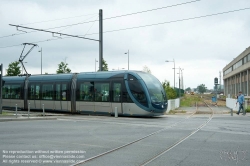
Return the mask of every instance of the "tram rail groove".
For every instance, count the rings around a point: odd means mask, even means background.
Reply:
[[[120,146],[116,148],[110,150],[102,153],[98,155],[91,157],[87,159],[71,165],[72,166],[76,166],[87,163],[88,162],[92,160],[96,159],[100,157],[108,154],[118,150],[122,148],[126,147],[142,140],[159,133],[171,128],[175,127],[178,124],[182,123],[184,121],[182,120],[180,121],[179,121],[169,126],[162,129],[156,131],[152,133],[138,139],[128,143]],[[190,115],[183,119],[188,119],[194,115],[197,111],[198,108],[197,105],[196,103],[196,110]]]
[[[175,143],[171,145],[166,149],[160,152],[153,157],[141,164],[140,165],[140,166],[144,166],[150,163],[158,158],[169,151],[183,142],[190,137],[196,133],[209,123],[212,119],[214,114],[214,110],[204,101],[203,101],[206,105],[211,111],[211,114],[209,118],[195,130],[191,132],[191,133],[186,136],[182,138],[178,141]],[[196,107],[198,111],[198,109],[197,104],[196,102]]]

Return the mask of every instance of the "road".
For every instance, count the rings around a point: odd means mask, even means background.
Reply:
[[[125,165],[129,166],[142,165],[165,165],[172,166],[179,165],[184,166],[217,165],[248,166],[250,159],[250,116],[234,115],[218,113],[224,111],[217,107],[213,108],[216,114],[209,114],[209,109],[200,107],[199,114],[191,114],[195,108],[189,108],[186,114],[165,115],[161,117],[147,118],[115,117],[100,116],[66,115],[56,116],[52,119],[43,120],[3,121],[0,122],[0,135],[1,165],[73,165],[77,162],[81,165]],[[207,113],[202,114],[202,110]]]

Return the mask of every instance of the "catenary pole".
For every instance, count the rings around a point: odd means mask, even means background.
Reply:
[[[103,51],[103,13],[101,8],[99,11],[99,71],[102,71],[103,70],[102,67]]]

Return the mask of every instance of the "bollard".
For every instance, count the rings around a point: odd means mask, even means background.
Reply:
[[[115,108],[115,118],[119,117],[118,116],[118,110],[116,106]]]
[[[30,116],[30,104],[29,102],[28,109],[28,119]]]
[[[43,116],[45,116],[44,104],[42,104],[43,112]]]
[[[233,116],[233,109],[231,109],[231,116]]]
[[[17,117],[17,103],[16,105],[16,119]]]

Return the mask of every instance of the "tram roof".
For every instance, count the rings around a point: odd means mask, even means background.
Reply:
[[[47,74],[43,75],[32,75],[29,77],[29,81],[52,81],[50,80],[58,81],[62,81],[71,80],[73,75],[72,73],[68,74],[57,74],[51,75]]]
[[[125,73],[137,73],[142,71],[123,70],[119,70],[121,71],[110,71],[94,72],[83,72],[78,74],[77,77],[79,79],[103,79],[113,77],[123,77]]]

